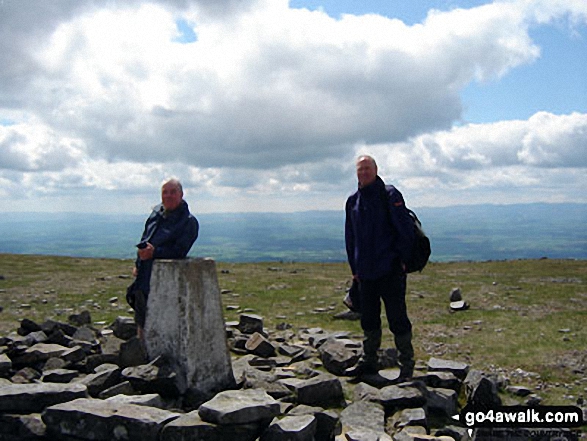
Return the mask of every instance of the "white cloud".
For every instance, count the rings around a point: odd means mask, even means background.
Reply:
[[[191,189],[215,208],[217,198],[241,199],[247,207],[264,207],[261,196],[277,201],[283,196],[302,203],[311,199],[316,208],[339,208],[332,195],[354,185],[352,161],[356,151],[375,151],[384,170],[423,198],[424,189],[487,189],[492,175],[509,184],[527,188],[540,183],[533,170],[585,167],[585,114],[559,115],[541,111],[527,121],[505,121],[500,123],[452,127],[462,118],[461,90],[472,81],[491,81],[540,58],[540,50],[527,33],[532,26],[564,19],[572,23],[586,23],[587,13],[584,1],[506,1],[447,12],[431,11],[424,22],[412,26],[377,15],[330,17],[323,12],[289,8],[287,0],[141,2],[98,4],[73,1],[45,2],[37,9],[28,11],[9,0],[0,5],[0,123],[8,114],[17,124],[0,126],[0,184],[17,183],[30,189],[26,194],[55,194],[79,189],[108,192],[127,191],[141,194],[167,175],[181,175]],[[194,24],[196,42],[178,43],[177,19]]]

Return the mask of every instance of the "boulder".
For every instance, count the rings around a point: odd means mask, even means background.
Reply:
[[[200,406],[199,411],[199,415],[203,420],[211,423],[223,425],[236,424],[245,424],[271,420],[280,413],[280,406],[278,402],[264,391],[260,389],[250,389],[246,390],[231,390],[218,393],[215,397]]]
[[[0,387],[0,412],[25,414],[38,413],[42,411],[47,407],[55,404],[67,402],[80,398],[88,396],[88,391],[86,386],[82,384],[33,383],[35,384],[17,384]]]
[[[88,398],[81,398],[70,402],[55,405],[47,408],[42,414],[42,418],[46,425],[48,435],[58,439],[65,437],[98,441],[109,441],[117,439],[122,439],[146,441],[158,441],[158,434],[167,423],[179,417],[180,414],[152,407],[129,404],[122,406],[116,401],[101,400]]]

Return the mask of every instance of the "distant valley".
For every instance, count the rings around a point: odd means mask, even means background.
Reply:
[[[515,205],[480,205],[434,208],[426,207],[415,209],[432,243],[432,261],[483,261],[549,257],[556,258],[587,259],[587,204],[519,204]],[[219,261],[233,262],[286,261],[330,262],[345,260],[344,237],[344,213],[340,211],[309,211],[292,213],[250,213],[196,214],[200,222],[200,235],[190,255],[211,257]],[[68,213],[1,213],[0,218],[0,253],[62,255],[83,257],[130,258],[134,257],[134,245],[140,237],[146,215],[119,215]]]

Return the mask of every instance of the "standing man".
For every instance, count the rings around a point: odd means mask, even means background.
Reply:
[[[349,197],[346,203],[345,241],[348,260],[354,279],[359,282],[361,317],[361,326],[364,333],[363,356],[352,374],[357,376],[376,373],[378,360],[377,352],[381,344],[381,299],[384,303],[387,320],[399,353],[400,377],[404,381],[413,375],[414,361],[414,353],[412,345],[412,326],[408,316],[405,298],[407,277],[403,263],[409,258],[414,237],[413,225],[401,194],[395,187],[385,185],[383,181],[377,174],[377,164],[371,156],[360,156],[355,163],[359,190]]]
[[[150,290],[150,281],[153,262],[156,259],[178,259],[185,258],[198,236],[199,224],[196,218],[190,213],[187,202],[183,201],[183,189],[181,183],[176,179],[170,179],[163,184],[161,192],[162,203],[156,206],[147,220],[140,242],[137,246],[138,250],[133,274],[136,278],[132,285],[127,289],[127,300],[135,311],[135,319],[139,338],[143,339],[143,332],[146,315],[147,301]]]

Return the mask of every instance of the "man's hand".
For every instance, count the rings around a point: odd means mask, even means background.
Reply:
[[[141,249],[138,250],[138,253],[140,260],[149,260],[153,258],[153,255],[155,250],[154,246],[150,243],[147,243],[147,245],[145,248]]]

